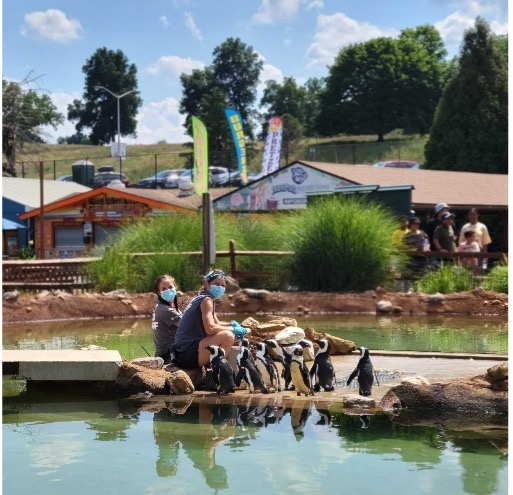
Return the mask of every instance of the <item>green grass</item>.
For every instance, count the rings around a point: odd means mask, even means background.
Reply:
[[[487,290],[502,293],[508,294],[508,265],[498,265],[494,266],[483,282],[483,288]]]
[[[305,139],[288,152],[288,161],[302,160],[347,163],[371,164],[375,162],[391,159],[408,159],[422,162],[424,158],[424,147],[428,136],[406,136],[395,132],[386,136],[385,142],[377,144],[375,136],[339,136],[321,139]],[[113,166],[118,171],[120,167],[119,160],[110,156],[110,146],[75,145],[31,144],[25,146],[23,152],[18,153],[16,169],[18,177],[39,178],[39,161],[44,163],[44,177],[49,180],[72,173],[71,165],[78,160],[91,160],[96,168],[108,165]],[[127,145],[127,158],[121,162],[121,169],[134,184],[144,177],[153,175],[156,169],[190,168],[192,164],[192,144],[172,144],[161,143],[150,145]],[[256,142],[251,146],[252,152],[248,154],[248,170],[257,172],[261,171],[263,142]],[[216,164],[236,168],[236,161],[234,151],[230,151],[223,156],[217,156]],[[281,164],[285,165],[285,150],[282,150]]]
[[[446,294],[472,290],[474,287],[474,281],[471,272],[463,267],[451,263],[443,264],[441,267],[433,271],[429,272],[417,282],[418,291],[430,294],[441,293]]]

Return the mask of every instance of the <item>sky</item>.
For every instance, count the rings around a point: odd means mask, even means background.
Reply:
[[[301,86],[311,77],[325,77],[338,52],[348,45],[383,36],[397,37],[402,29],[432,24],[440,33],[450,57],[458,55],[465,30],[473,26],[477,16],[484,18],[495,34],[507,34],[508,23],[507,0],[155,0],[2,0],[2,75],[6,80],[20,81],[30,76],[36,78],[33,88],[50,96],[58,111],[66,116],[68,103],[83,96],[85,79],[82,67],[98,48],[123,51],[130,63],[136,65],[138,72],[138,89],[143,102],[138,115],[137,138],[122,138],[127,144],[151,144],[161,141],[180,143],[191,140],[184,132],[184,117],[178,112],[181,95],[180,74],[211,65],[213,50],[229,38],[239,38],[261,56],[264,65],[259,84],[259,98],[267,79],[282,82],[284,77],[293,77]],[[76,133],[73,122],[66,122],[55,130],[49,126],[44,129],[45,140],[55,143],[58,136],[68,136]]]

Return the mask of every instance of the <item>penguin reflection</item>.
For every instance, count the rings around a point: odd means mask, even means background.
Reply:
[[[159,449],[159,456],[157,460],[157,472],[159,476],[174,476],[177,472],[179,444],[184,453],[192,462],[194,467],[202,473],[208,486],[216,490],[228,488],[227,474],[225,468],[216,463],[215,454],[215,449],[234,437],[237,412],[237,408],[233,406],[212,405],[200,403],[191,405],[181,410],[181,414],[174,414],[168,409],[164,409],[154,414],[154,436]]]
[[[309,416],[311,415],[312,405],[311,401],[306,402],[302,401],[294,401],[290,410],[291,424],[294,435],[297,442],[299,442],[303,439],[304,435],[304,429],[308,420]]]

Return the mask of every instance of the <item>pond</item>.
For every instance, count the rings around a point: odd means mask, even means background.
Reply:
[[[29,405],[17,402],[3,404],[3,493],[22,494],[37,491],[38,495],[62,494],[85,495],[100,493],[131,495],[150,494],[211,494],[220,492],[238,494],[333,494],[348,493],[394,495],[431,494],[435,493],[486,495],[507,494],[507,456],[502,453],[507,447],[507,429],[498,427],[480,431],[453,431],[439,427],[405,426],[391,422],[384,414],[372,416],[351,416],[307,402],[293,401],[291,407],[251,404],[237,405],[179,402],[166,403],[162,409],[149,412],[134,412],[115,401],[84,401],[62,402],[57,399],[47,402],[34,401]]]
[[[332,405],[294,400],[289,404],[258,404],[258,397],[243,404],[217,404],[204,400],[197,403],[171,397],[151,410],[136,410],[125,401],[95,400],[90,397],[31,395],[13,382],[3,382],[3,493],[24,494],[37,490],[38,495],[107,493],[114,494],[212,494],[217,492],[244,494],[330,494],[349,493],[391,495],[431,494],[438,493],[483,495],[507,494],[508,481],[507,454],[507,424],[491,425],[487,428],[450,429],[439,426],[414,426],[400,423],[384,414],[369,416],[347,415]],[[507,320],[494,318],[432,318],[352,316],[297,316],[298,325],[345,338],[372,349],[486,353],[507,354]],[[120,351],[123,359],[132,359],[154,353],[149,319],[73,321],[3,325],[3,349],[74,349],[93,344]]]
[[[313,315],[296,317],[298,325],[303,328],[309,327],[316,330],[353,341],[358,346],[362,345],[370,349],[389,350],[401,350],[439,352],[508,354],[508,322],[506,318],[480,317],[457,318],[453,317],[381,317],[365,315]],[[152,355],[154,351],[149,317],[148,318],[122,319],[71,321],[13,324],[3,325],[3,349],[75,349],[89,345],[98,345],[111,350],[118,350],[124,359],[133,359],[147,356],[145,350]],[[265,321],[264,317],[252,315],[236,315],[236,319],[241,322],[248,316],[253,316],[259,321]],[[232,315],[220,316],[229,321],[235,317]]]

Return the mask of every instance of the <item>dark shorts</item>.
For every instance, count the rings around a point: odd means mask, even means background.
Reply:
[[[199,345],[200,341],[195,341],[190,347],[185,350],[181,352],[175,351],[175,357],[174,361],[177,366],[184,369],[189,369],[200,368],[198,359],[199,355]]]

